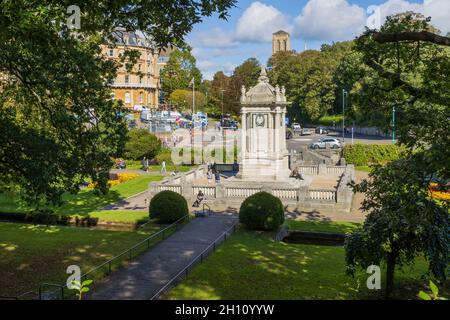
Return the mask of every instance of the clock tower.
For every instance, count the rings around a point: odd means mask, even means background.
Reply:
[[[247,90],[243,85],[241,96],[241,112],[242,118],[241,141],[241,162],[239,177],[244,180],[261,181],[281,181],[289,179],[290,173],[288,162],[288,152],[286,146],[286,125],[285,120],[287,103],[285,88],[274,87],[269,84],[269,80],[266,73],[266,69],[262,68],[261,74],[258,80],[258,84],[247,92]]]

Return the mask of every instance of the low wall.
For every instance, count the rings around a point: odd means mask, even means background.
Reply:
[[[354,178],[354,165],[340,166],[332,166],[320,165],[318,166],[304,166],[298,167],[301,174],[308,175],[341,175],[337,189],[311,189],[306,186],[294,187],[287,186],[281,183],[263,182],[228,182],[211,185],[192,185],[194,180],[200,178],[204,178],[206,174],[206,168],[203,166],[176,177],[169,177],[160,182],[154,182],[150,184],[150,197],[162,191],[169,190],[178,193],[184,197],[190,202],[194,202],[197,195],[200,190],[204,193],[206,201],[211,205],[229,205],[240,206],[245,199],[256,193],[263,191],[270,193],[281,199],[284,205],[294,206],[299,210],[311,210],[350,211],[353,195],[353,190],[348,185]]]

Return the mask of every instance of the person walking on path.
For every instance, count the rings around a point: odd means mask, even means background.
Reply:
[[[217,184],[220,184],[220,175],[219,171],[216,171],[215,174],[215,180]]]
[[[148,168],[149,164],[148,160],[145,156],[141,162],[143,167],[142,166],[143,171],[148,172]]]
[[[161,172],[164,176],[166,173],[166,163],[164,160],[162,163]]]
[[[213,174],[211,169],[209,169],[207,174],[208,182],[209,183],[211,184],[213,181]]]

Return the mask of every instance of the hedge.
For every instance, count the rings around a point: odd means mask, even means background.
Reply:
[[[385,164],[391,161],[396,160],[399,158],[404,150],[404,148],[396,145],[375,145],[377,144],[370,145],[356,144],[354,145],[348,145],[344,147],[343,152],[343,156],[346,160],[347,163],[352,164],[356,166],[368,166],[376,164]]]
[[[156,219],[163,223],[171,223],[176,221],[180,219],[189,214],[188,204],[185,198],[179,194],[171,191],[162,191],[154,196],[151,200],[149,210],[151,219]]]
[[[239,216],[240,222],[244,224],[246,228],[253,230],[260,230],[267,231],[274,230],[281,226],[284,222],[284,210],[283,205],[280,199],[266,192],[260,192],[251,196],[244,201],[240,207]]]

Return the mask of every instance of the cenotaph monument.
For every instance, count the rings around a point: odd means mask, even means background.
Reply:
[[[241,164],[238,179],[249,181],[262,181],[266,182],[275,181],[288,181],[290,175],[288,153],[286,146],[286,124],[285,120],[287,103],[285,87],[274,87],[269,84],[269,79],[266,73],[266,69],[263,67],[256,86],[247,91],[244,85],[242,88],[241,103],[242,126],[241,127]]]

